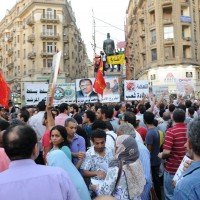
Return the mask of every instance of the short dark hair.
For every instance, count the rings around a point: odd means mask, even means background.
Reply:
[[[39,102],[37,106],[38,110],[41,111],[45,111],[46,108],[45,101],[43,100]]]
[[[188,108],[192,106],[192,102],[190,100],[186,100],[185,103],[186,108]]]
[[[92,123],[95,121],[96,117],[95,113],[93,111],[89,110],[85,111],[85,113],[87,117],[88,118],[89,118]]]
[[[44,115],[44,119],[47,120],[47,112],[45,112]],[[54,120],[55,118],[55,116],[53,112],[51,110],[51,113]]]
[[[34,130],[34,129],[27,125],[19,125],[10,127],[4,132],[3,137],[3,146],[5,150],[6,153],[10,159],[11,160],[16,160],[27,159],[31,158],[32,153],[36,143],[37,143],[37,136]]]
[[[113,108],[109,108],[106,110],[105,117],[109,119],[113,118],[114,111]]]
[[[184,104],[180,103],[177,108],[181,109],[186,112],[186,106]]]
[[[70,107],[74,107],[72,108],[76,110],[77,113],[79,110],[79,108],[77,104],[71,104]]]
[[[107,130],[107,125],[105,121],[99,120],[98,120],[94,121],[94,123],[92,125],[92,130],[101,129],[105,130],[106,128]]]
[[[175,106],[174,104],[170,104],[169,107],[169,111],[172,112],[174,111],[176,107]]]
[[[89,81],[92,86],[92,81],[90,79],[86,78],[85,79],[81,79],[79,82],[79,86],[80,86],[82,82]]]
[[[19,115],[21,119],[22,117],[24,120],[24,122],[27,122],[30,116],[29,112],[26,110],[21,110]]]
[[[146,112],[146,107],[142,104],[141,103],[138,107],[138,109],[142,115],[143,114]]]
[[[174,110],[173,114],[173,118],[176,123],[183,123],[185,120],[185,111],[182,109],[178,108]]]
[[[100,106],[98,109],[102,110],[101,111],[100,110],[101,114],[106,114],[107,108],[106,106]]]
[[[154,120],[154,114],[151,112],[148,111],[144,113],[143,117],[144,121],[148,124],[153,124]]]
[[[100,129],[95,129],[97,130],[92,131],[91,135],[91,139],[94,143],[94,138],[105,138],[106,141],[106,132],[104,130]]]
[[[195,112],[195,108],[192,106],[188,108],[188,113],[193,116]]]
[[[61,105],[60,103],[59,109],[60,113],[64,113],[65,110],[68,110],[68,106],[70,106],[66,103],[62,103]]]
[[[129,111],[125,112],[123,115],[124,121],[129,123],[133,125],[135,128],[136,122],[136,117],[134,113]]]
[[[63,138],[63,142],[62,142],[58,145],[60,149],[62,146],[68,146],[69,148],[70,144],[67,138],[67,132],[64,126],[58,125],[57,125],[53,127],[50,132],[50,137],[51,135],[53,130],[57,130],[61,135]]]
[[[200,117],[197,118],[191,121],[188,125],[187,134],[191,144],[192,148],[192,149],[196,155],[200,156]]]

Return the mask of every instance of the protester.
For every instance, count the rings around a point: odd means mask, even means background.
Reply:
[[[69,107],[67,103],[62,103],[59,107],[59,111],[60,111],[59,115],[56,117],[55,118],[55,125],[60,125],[64,126],[65,122],[66,119],[69,118]]]
[[[70,178],[64,170],[57,168],[50,167],[46,166],[38,165],[33,160],[38,157],[38,153],[37,136],[34,130],[30,127],[26,125],[20,125],[18,126],[12,127],[5,131],[3,138],[3,146],[7,154],[11,161],[10,165],[8,169],[0,173],[0,198],[4,200],[9,200],[13,199],[18,200],[26,199],[33,200],[53,200],[57,199],[62,200],[80,200],[79,196]]]

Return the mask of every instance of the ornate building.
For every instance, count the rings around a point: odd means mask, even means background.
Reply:
[[[131,79],[148,79],[151,85],[164,86],[169,86],[169,92],[175,92],[175,84],[174,80],[177,78],[192,78],[196,92],[200,91],[200,22],[200,4],[199,0],[130,0],[127,12],[127,54],[129,61],[128,71]]]
[[[88,77],[88,58],[85,45],[81,38],[81,34],[76,25],[76,20],[70,4],[67,0],[54,0],[56,1],[48,0],[18,0],[16,4],[5,16],[0,23],[0,70],[3,72],[4,76],[11,87],[13,97],[16,99],[17,103],[20,103],[21,99],[20,97],[24,98],[24,83],[29,82],[35,83],[38,82],[43,83],[48,82],[51,71],[53,55],[58,51],[62,51],[62,54],[60,66],[60,74],[58,77],[58,82],[73,82],[77,78]]]

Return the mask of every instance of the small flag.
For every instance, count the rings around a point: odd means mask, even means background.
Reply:
[[[0,86],[1,90],[0,95],[0,104],[5,107],[8,108],[8,104],[10,97],[10,87],[6,82],[2,74],[2,72],[0,72]]]
[[[103,96],[103,92],[106,86],[105,80],[103,76],[103,62],[101,58],[100,63],[97,74],[96,73],[95,81],[93,86],[96,92],[102,96]]]

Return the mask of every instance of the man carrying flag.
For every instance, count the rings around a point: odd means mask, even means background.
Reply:
[[[105,80],[103,76],[103,62],[101,58],[100,61],[100,62],[98,70],[96,75],[94,84],[93,86],[96,92],[102,96],[103,96],[103,92],[106,86]]]
[[[0,72],[0,90],[1,88],[0,95],[0,104],[5,107],[8,108],[8,104],[10,96],[10,88],[8,84],[6,82],[2,74],[2,72]]]

